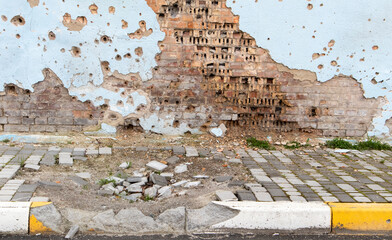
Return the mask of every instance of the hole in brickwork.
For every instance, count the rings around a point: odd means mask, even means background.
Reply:
[[[317,117],[318,115],[318,109],[316,107],[312,107],[311,109],[310,107],[309,113],[309,117]]]
[[[180,126],[180,122],[177,120],[176,119],[173,123],[173,127],[176,128]]]
[[[280,120],[280,116],[286,112],[286,108],[290,107],[285,99],[285,95],[281,93],[278,79],[261,74],[266,70],[254,38],[248,34],[240,31],[237,17],[229,14],[224,15],[225,20],[220,20],[216,14],[227,10],[223,0],[175,0],[170,4],[161,6],[158,13],[158,20],[162,22],[163,26],[168,26],[170,34],[182,49],[195,49],[189,52],[184,51],[184,59],[193,61],[203,76],[202,82],[200,82],[201,89],[206,92],[205,96],[208,103],[226,112],[239,114],[237,119],[228,121],[227,125],[240,126],[253,126],[268,130],[272,129],[284,131],[288,131],[298,127],[293,123]],[[176,17],[193,20],[192,24],[171,28],[172,17]],[[172,82],[168,88],[176,92],[177,85]],[[194,98],[182,98],[183,103],[190,102]],[[211,116],[208,120],[209,124],[213,121]],[[162,98],[157,98],[159,102],[163,103]],[[184,111],[190,111],[189,106]],[[165,46],[164,50],[170,48]],[[208,127],[207,123],[204,128]]]

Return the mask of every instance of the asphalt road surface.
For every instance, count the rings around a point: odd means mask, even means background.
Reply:
[[[279,235],[276,234],[272,235],[267,235],[251,234],[247,235],[237,234],[195,234],[191,235],[155,235],[133,236],[111,236],[89,235],[78,235],[71,239],[78,240],[210,240],[217,239],[221,240],[225,239],[236,240],[301,240],[335,240],[333,239],[342,240],[392,240],[392,236],[382,235],[378,236],[370,235],[334,235],[330,234],[326,235]],[[65,238],[62,236],[4,236],[0,235],[0,240],[6,239],[15,240],[48,240],[46,239],[54,240],[59,240]]]

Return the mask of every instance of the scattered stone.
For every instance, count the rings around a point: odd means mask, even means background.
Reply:
[[[88,183],[88,182],[82,178],[77,176],[70,176],[69,178],[75,183],[80,186],[83,187],[89,184]]]
[[[158,190],[157,187],[154,186],[146,189],[145,188],[144,195],[147,196],[148,196],[152,198],[155,198],[157,195]]]
[[[136,151],[139,152],[146,152],[149,150],[147,149],[149,148],[145,147],[138,146],[137,148],[136,146]]]
[[[168,184],[167,179],[163,176],[156,174],[151,174],[151,180],[154,184],[164,187],[162,186],[167,186]]]
[[[183,173],[187,171],[188,171],[187,166],[186,164],[183,164],[176,166],[174,170],[174,172],[178,174]]]
[[[173,148],[173,154],[176,155],[184,155],[185,153],[185,148],[181,146],[175,146],[171,147]]]
[[[108,147],[100,147],[98,151],[100,155],[111,155],[112,153],[112,149]]]
[[[174,176],[174,174],[172,173],[161,173],[160,175],[164,177],[168,180],[172,179]]]
[[[31,199],[33,192],[17,192],[13,197],[11,201],[22,202],[27,202]]]
[[[98,189],[98,195],[104,196],[107,195],[113,195],[115,190],[104,189],[100,189],[99,191]]]
[[[90,179],[91,178],[91,174],[88,172],[82,172],[80,173],[76,173],[76,177],[77,176],[83,179]]]
[[[129,162],[124,162],[118,166],[120,167],[118,168],[127,169],[131,166],[131,163]]]
[[[38,181],[39,186],[48,187],[58,188],[62,188],[62,186],[60,184],[52,182],[44,181]]]
[[[161,188],[158,190],[158,197],[162,198],[166,198],[171,196],[171,188],[170,186],[166,186]]]
[[[165,160],[168,164],[173,165],[177,163],[180,159],[180,158],[176,156],[171,156],[173,157],[170,157]]]
[[[135,183],[142,182],[142,177],[138,177],[132,176],[134,177],[129,177],[125,180],[130,183]]]
[[[148,165],[145,165],[153,170],[162,172],[162,171],[168,167],[167,165],[154,160],[155,161],[152,161],[146,164]]]
[[[195,175],[197,176],[193,176],[193,178],[198,179],[207,179],[210,177],[206,175]]]
[[[142,191],[142,189],[140,185],[137,185],[133,184],[129,186],[125,189],[130,193],[141,193]]]
[[[79,230],[79,226],[77,225],[75,225],[70,228],[72,229],[70,229],[65,237],[67,239],[73,238]]]
[[[251,191],[243,190],[238,190],[237,192],[238,200],[243,201],[256,201],[256,199],[254,195]]]
[[[23,168],[35,170],[37,171],[41,168],[40,167],[39,165],[29,164],[27,164],[23,166],[25,167]]]
[[[221,201],[227,202],[228,201],[238,201],[237,197],[230,191],[218,190],[219,191],[215,191],[217,192],[215,193],[218,200]]]
[[[233,176],[218,176],[214,178],[214,181],[219,182],[224,182],[232,180]]]
[[[189,182],[185,180],[181,180],[183,181],[180,181],[176,183],[172,184],[172,188],[173,187],[175,188],[180,187],[186,184],[187,183]]]
[[[196,148],[190,146],[186,146],[185,148],[186,152],[186,157],[198,157],[199,155],[199,154]]]
[[[209,132],[214,136],[217,137],[224,137],[227,130],[226,126],[223,123],[218,126],[220,127],[215,128],[211,128]]]
[[[184,187],[187,188],[192,188],[197,187],[201,185],[201,182],[199,181],[193,181],[195,182],[190,182],[186,183]]]
[[[127,200],[130,201],[135,202],[143,195],[140,193],[136,193],[129,195],[121,196],[122,198]]]

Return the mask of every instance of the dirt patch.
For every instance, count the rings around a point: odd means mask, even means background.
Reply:
[[[131,177],[134,171],[138,171],[142,170],[146,174],[152,171],[144,169],[146,164],[151,160],[162,161],[173,155],[171,151],[156,149],[150,149],[146,152],[140,152],[130,149],[113,150],[113,155],[107,156],[89,157],[87,161],[75,161],[74,166],[70,167],[55,166],[51,167],[41,167],[40,172],[33,172],[24,170],[20,170],[18,178],[26,179],[28,183],[32,183],[40,181],[48,181],[60,184],[62,188],[40,186],[36,191],[35,196],[45,196],[50,198],[60,209],[67,208],[74,208],[93,211],[101,211],[107,209],[113,209],[117,211],[124,208],[136,207],[147,215],[157,215],[167,209],[183,206],[190,208],[197,208],[205,206],[209,202],[215,199],[215,191],[227,189],[234,191],[239,187],[228,187],[228,183],[218,183],[213,181],[213,177],[225,175],[234,177],[234,180],[241,180],[247,182],[254,182],[246,168],[241,164],[233,164],[227,162],[228,158],[224,160],[217,160],[212,157],[202,158],[189,158],[179,155],[180,159],[175,165],[170,165],[164,172],[174,172],[174,167],[180,164],[188,163],[188,171],[180,174],[175,174],[173,180],[176,182],[183,180],[196,181],[192,176],[199,175],[207,175],[211,178],[201,180],[202,186],[195,188],[188,189],[182,188],[175,188],[173,196],[166,199],[159,199],[146,202],[140,201],[132,203],[117,196],[101,196],[96,193],[99,188],[98,182],[100,179],[114,175],[119,171]],[[79,172],[90,172],[91,178],[87,187],[80,187],[69,178]],[[123,162],[129,162],[133,165],[128,169],[120,169],[118,166]],[[186,195],[179,196],[176,193],[186,190]]]

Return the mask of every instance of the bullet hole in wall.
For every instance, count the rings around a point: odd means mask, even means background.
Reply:
[[[115,12],[115,7],[114,6],[110,6],[109,8],[109,12],[110,14],[114,14]]]
[[[328,47],[333,47],[335,44],[335,40],[330,40],[329,44],[328,42]]]
[[[71,50],[71,53],[73,57],[80,57],[81,51],[79,47],[73,46]]]
[[[321,63],[319,66],[318,64],[318,69],[320,69],[320,70],[324,68],[324,67]]]
[[[95,15],[98,14],[98,6],[95,4],[93,4],[89,6],[89,11],[90,9],[91,14]]]
[[[4,22],[8,20],[8,18],[4,15],[2,15],[1,18]]]
[[[18,15],[16,16],[15,16],[11,19],[11,23],[16,26],[23,26],[25,24],[25,20],[22,16]]]
[[[319,58],[320,56],[320,54],[318,53],[313,53],[312,58],[314,60]]]
[[[21,35],[20,37],[20,34],[17,34],[15,35],[17,39],[20,39]]]
[[[128,22],[124,20],[121,20],[122,24],[122,29],[124,29],[128,28]]]
[[[56,38],[56,36],[51,30],[48,34],[48,38],[51,40],[55,40]]]
[[[130,59],[132,57],[130,53],[126,53],[124,56],[124,58],[129,58]]]
[[[331,60],[331,66],[337,66],[337,61],[333,60],[332,62]]]
[[[109,36],[105,35],[101,36],[101,37],[100,41],[104,43],[106,43],[111,42],[111,38]]]
[[[380,48],[376,45],[375,45],[371,48],[374,50],[378,50]]]
[[[307,7],[308,10],[312,10],[313,9],[313,5],[312,4],[308,4]]]
[[[117,61],[121,61],[122,59],[122,58],[118,53],[115,58]]]
[[[143,55],[143,51],[142,47],[139,47],[135,49],[135,54],[140,57]]]

